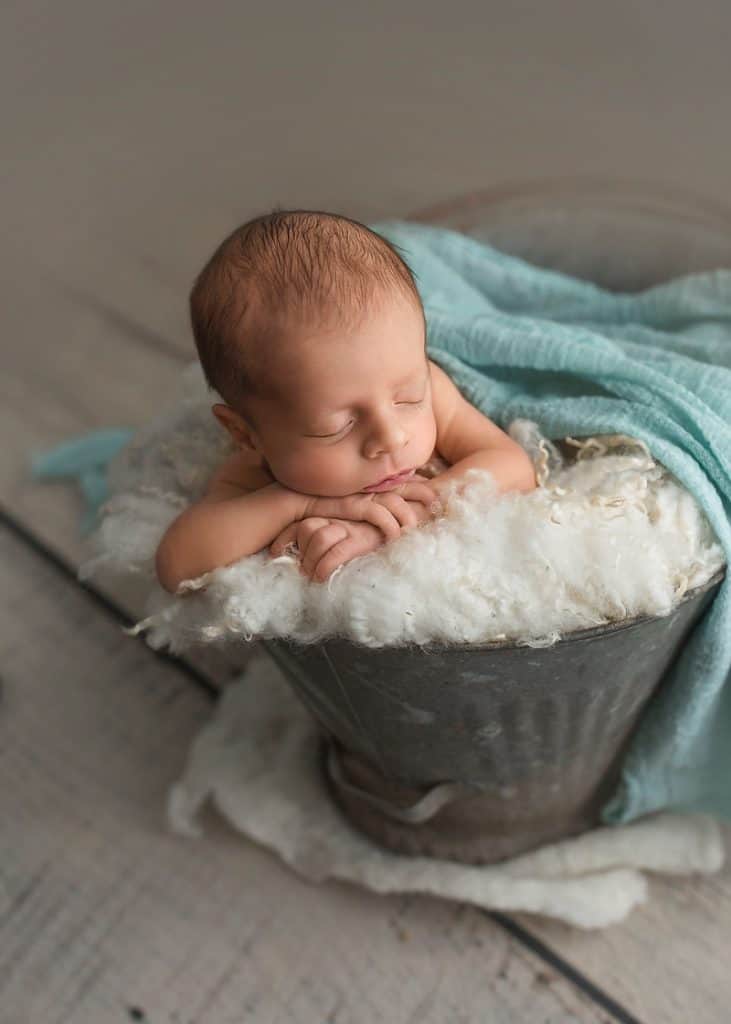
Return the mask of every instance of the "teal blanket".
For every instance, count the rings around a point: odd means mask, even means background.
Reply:
[[[455,232],[419,225],[389,221],[372,226],[401,249],[414,272],[427,314],[429,353],[474,405],[504,428],[515,418],[533,419],[547,437],[624,433],[644,440],[655,457],[696,497],[731,562],[731,269],[685,277],[635,295],[608,293],[590,284],[526,264]],[[626,822],[651,811],[672,807],[702,810],[731,818],[731,576],[730,572],[642,719],[624,763],[622,781],[602,815],[607,823]],[[103,466],[130,436],[122,430],[77,439],[33,463],[35,476],[78,474],[93,512],[104,498]]]
[[[654,456],[697,498],[731,563],[731,269],[684,277],[635,295],[613,293],[508,256],[463,235],[439,228],[396,222],[371,225],[400,248],[413,271],[426,309],[429,356],[445,370],[468,400],[504,428],[516,417],[534,420],[549,438],[621,432],[644,440]],[[626,822],[648,812],[672,806],[704,810],[731,818],[731,576],[730,572],[644,716],[624,763],[621,784],[602,814],[606,822]]]

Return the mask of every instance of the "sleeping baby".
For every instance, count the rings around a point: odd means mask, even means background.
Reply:
[[[441,512],[440,494],[473,467],[490,471],[500,491],[531,491],[537,486],[532,461],[521,447],[465,399],[444,371],[427,357],[425,316],[414,278],[398,248],[364,225],[343,216],[311,211],[276,211],[243,224],[223,241],[196,279],[189,301],[197,353],[208,385],[224,400],[211,409],[236,446],[234,451],[213,474],[201,499],[182,512],[167,530],[156,552],[156,571],[161,585],[174,594],[181,583],[266,548],[275,557],[291,545],[298,553],[301,571],[313,581],[324,582],[338,567],[375,549]]]

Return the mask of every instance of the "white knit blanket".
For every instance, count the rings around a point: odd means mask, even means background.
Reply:
[[[262,651],[251,661],[242,679],[226,689],[211,719],[193,742],[184,775],[169,793],[169,818],[172,828],[185,835],[201,836],[194,817],[209,798],[237,830],[273,851],[303,878],[318,883],[330,878],[356,883],[376,892],[423,892],[495,910],[530,912],[554,917],[581,928],[598,928],[620,921],[649,895],[644,871],[681,874],[718,872],[724,861],[724,846],[717,821],[705,815],[659,813],[625,826],[601,828],[492,866],[475,867],[423,857],[404,857],[381,849],[350,826],[333,803],[322,776],[318,729],[289,689],[277,665]]]

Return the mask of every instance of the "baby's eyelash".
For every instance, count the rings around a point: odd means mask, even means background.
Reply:
[[[350,421],[339,430],[333,433],[324,435],[311,435],[320,438],[327,438],[336,437],[348,428],[355,421]]]
[[[333,433],[322,435],[310,435],[310,436],[322,439],[337,437],[350,427],[355,422],[351,420],[339,430]],[[424,398],[413,401],[407,401],[396,403],[398,405],[422,405]]]

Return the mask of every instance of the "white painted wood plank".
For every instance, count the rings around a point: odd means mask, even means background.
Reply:
[[[307,886],[265,851],[238,837],[210,814],[205,839],[195,843],[165,833],[162,816],[167,789],[180,773],[189,743],[211,708],[208,701],[175,671],[162,666],[140,642],[126,637],[86,595],[6,531],[0,529],[0,558],[4,567],[0,635],[3,693],[0,706],[1,820],[8,823],[0,841],[0,997],[3,1024],[112,1024],[132,1020],[201,1024],[298,1022],[465,1022],[479,1019],[504,1024],[533,1020],[601,1024],[607,1015],[479,911],[424,898],[384,898],[344,885]]]

